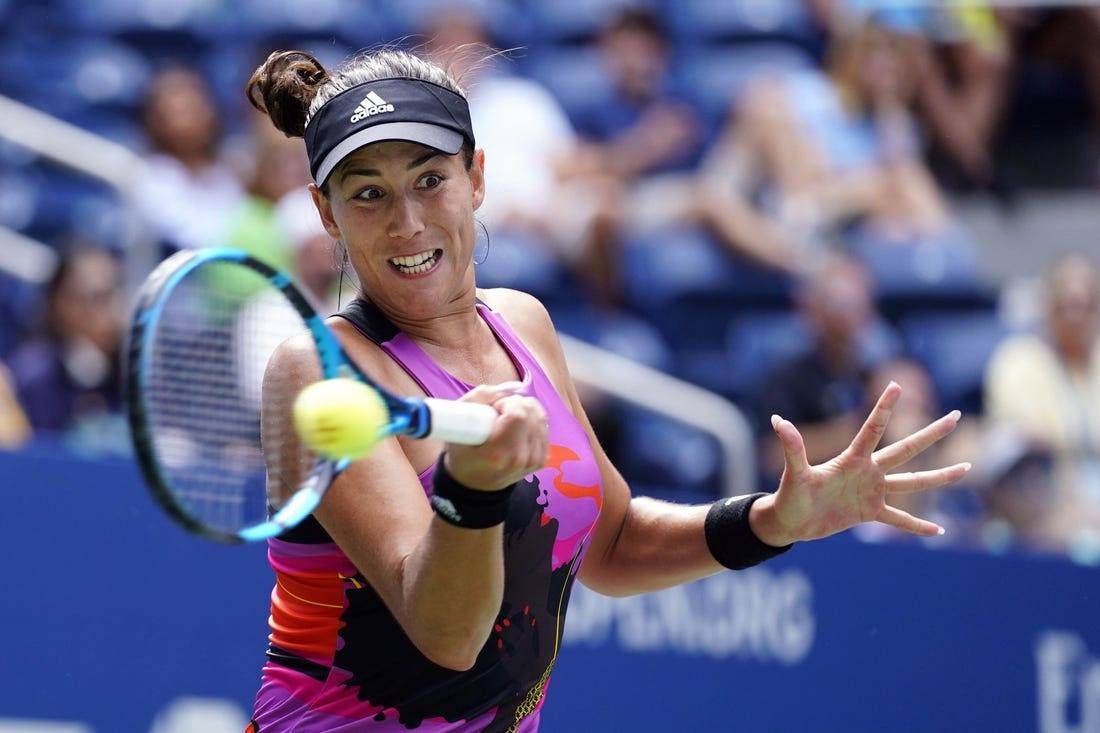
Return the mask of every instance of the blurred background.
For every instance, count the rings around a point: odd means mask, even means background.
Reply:
[[[250,73],[273,49],[306,49],[331,68],[358,51],[390,43],[419,50],[457,73],[468,91],[478,144],[486,150],[488,191],[477,258],[479,285],[521,288],[541,297],[558,325],[599,436],[637,492],[692,502],[775,487],[783,463],[767,419],[777,412],[800,427],[815,461],[839,453],[889,379],[905,390],[890,430],[900,436],[954,408],[965,413],[959,430],[920,465],[970,460],[975,468],[960,485],[897,504],[947,526],[946,536],[923,542],[870,526],[784,556],[771,565],[644,599],[611,601],[577,591],[544,728],[551,730],[983,730],[1100,731],[1100,628],[1095,619],[1100,557],[1100,354],[1096,345],[1100,256],[1100,6],[1090,3],[882,0],[114,0],[0,1],[0,473],[10,504],[0,524],[8,582],[0,618],[7,650],[0,665],[0,731],[218,731],[243,729],[262,662],[270,575],[260,548],[211,548],[168,524],[145,494],[130,454],[120,368],[133,290],[158,261],[178,249],[231,244],[286,269],[333,311],[354,293],[309,205],[303,141],[285,139],[249,106],[243,91]],[[750,699],[729,716],[729,688]],[[852,676],[870,693],[853,699]]]

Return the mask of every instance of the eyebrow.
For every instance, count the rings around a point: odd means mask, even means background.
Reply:
[[[431,150],[412,161],[407,165],[406,170],[410,171],[425,164],[434,158],[443,156],[443,152],[436,150]],[[381,170],[373,168],[360,168],[359,167],[346,169],[343,174],[345,177],[353,175],[368,177],[373,176],[381,176]]]

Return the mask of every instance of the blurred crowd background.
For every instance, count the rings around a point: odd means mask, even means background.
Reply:
[[[16,451],[34,440],[83,455],[128,456],[120,360],[134,288],[157,262],[182,247],[239,246],[288,270],[329,311],[348,301],[355,288],[311,210],[303,142],[283,138],[250,108],[242,90],[251,71],[274,49],[302,48],[332,66],[359,50],[390,43],[419,49],[458,73],[469,93],[479,146],[486,150],[488,185],[478,257],[479,285],[523,288],[541,297],[564,332],[711,391],[740,410],[753,430],[759,489],[774,489],[783,462],[767,418],[775,412],[799,425],[816,461],[835,455],[848,443],[879,391],[892,378],[905,389],[890,431],[901,435],[953,408],[965,412],[961,429],[919,463],[974,462],[970,477],[954,488],[896,502],[946,525],[949,533],[928,545],[1063,555],[1077,562],[1100,563],[1100,355],[1096,345],[1100,215],[1100,8],[1095,5],[871,0],[321,0],[294,3],[287,0],[0,0],[0,433],[0,447]],[[711,435],[594,390],[584,396],[602,439],[637,490],[705,497],[719,494],[722,456]],[[915,541],[871,528],[854,535],[865,541]]]

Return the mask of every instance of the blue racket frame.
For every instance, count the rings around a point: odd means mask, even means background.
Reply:
[[[302,317],[315,341],[324,378],[350,377],[375,387],[391,412],[385,435],[404,434],[414,438],[425,437],[431,425],[431,415],[423,401],[398,397],[379,387],[352,363],[323,319],[296,286],[289,275],[238,249],[220,247],[181,251],[166,259],[149,275],[139,292],[131,321],[125,374],[127,378],[127,411],[135,453],[143,475],[155,498],[173,519],[186,529],[205,538],[227,543],[257,542],[275,537],[301,522],[314,511],[331,482],[351,461],[318,458],[307,477],[292,496],[267,521],[231,532],[213,528],[195,518],[177,497],[170,482],[161,471],[153,444],[152,430],[142,397],[148,386],[155,335],[170,293],[193,271],[214,261],[229,262],[248,268],[264,277],[281,292]]]

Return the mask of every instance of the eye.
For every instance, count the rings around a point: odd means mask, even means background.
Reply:
[[[355,197],[362,200],[374,200],[379,198],[383,195],[381,189],[374,187],[368,187],[360,191]]]
[[[418,187],[423,188],[434,188],[440,185],[443,181],[443,176],[433,173],[423,175],[418,182]]]

